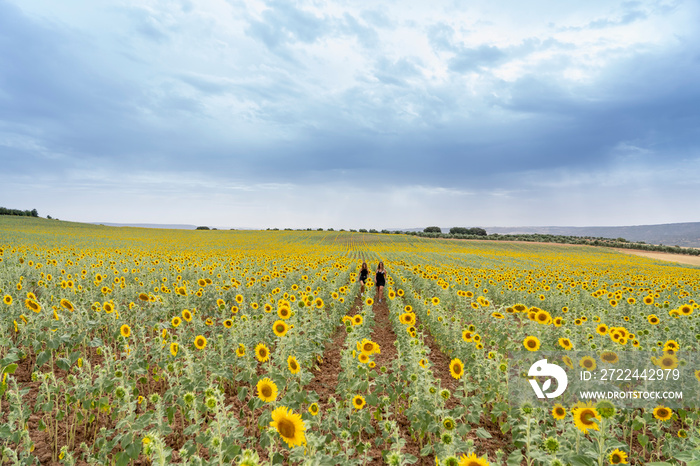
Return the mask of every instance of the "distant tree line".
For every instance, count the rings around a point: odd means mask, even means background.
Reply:
[[[4,207],[0,207],[0,215],[24,216],[31,217],[39,217],[37,209],[28,210],[10,209]]]
[[[386,234],[402,234],[428,238],[461,239],[504,241],[536,242],[596,246],[628,249],[700,256],[700,248],[687,248],[676,246],[647,244],[643,241],[633,242],[621,237],[613,239],[601,237],[579,236],[571,236],[544,234],[489,234],[482,228],[474,227],[470,228],[462,227],[451,227],[449,233],[442,233],[442,228],[435,226],[430,226],[421,231],[412,231],[364,229],[348,229],[352,232]],[[330,227],[327,231],[335,231]],[[290,227],[284,230],[292,230]],[[306,228],[310,232],[312,228]],[[323,231],[319,227],[317,231]]]

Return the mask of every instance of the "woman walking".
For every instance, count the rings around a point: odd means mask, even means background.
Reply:
[[[360,272],[358,278],[358,280],[361,284],[361,289],[360,294],[364,293],[364,289],[369,272],[367,264],[363,261]]]
[[[380,261],[377,268],[375,280],[376,285],[377,289],[377,299],[380,304],[383,298],[383,291],[385,284],[385,278],[386,272],[384,268],[384,265],[382,261]]]

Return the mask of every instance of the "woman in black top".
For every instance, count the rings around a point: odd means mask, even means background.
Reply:
[[[379,303],[383,302],[382,301],[383,295],[383,291],[385,284],[385,277],[386,271],[385,271],[383,262],[380,261],[377,268],[375,280],[377,289],[377,298]]]
[[[364,288],[369,272],[367,264],[363,261],[358,280],[361,284],[361,295],[364,291]]]

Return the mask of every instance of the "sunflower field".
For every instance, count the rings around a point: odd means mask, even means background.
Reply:
[[[675,464],[700,465],[700,323],[697,299],[700,289],[700,269],[642,258],[595,247],[425,239],[411,236],[329,231],[200,231],[118,228],[20,217],[0,218],[0,464],[221,465],[303,464],[308,465],[540,465]],[[523,401],[515,389],[518,380],[537,385],[518,364],[525,355],[539,360],[547,355],[564,354],[559,360],[576,374],[620,366],[631,355],[649,359],[653,376],[682,378],[683,399],[635,405],[623,400],[556,398],[542,402]],[[373,272],[381,260],[388,270],[383,301],[376,298],[372,272],[363,294],[356,277],[364,260]]]

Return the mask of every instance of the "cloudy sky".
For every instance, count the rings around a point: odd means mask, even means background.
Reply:
[[[395,228],[428,226],[624,225],[700,221],[700,3],[695,0],[623,1],[602,0],[576,1],[368,1],[109,0],[0,0],[0,206],[31,209],[66,220],[136,223],[182,223],[234,227]]]

